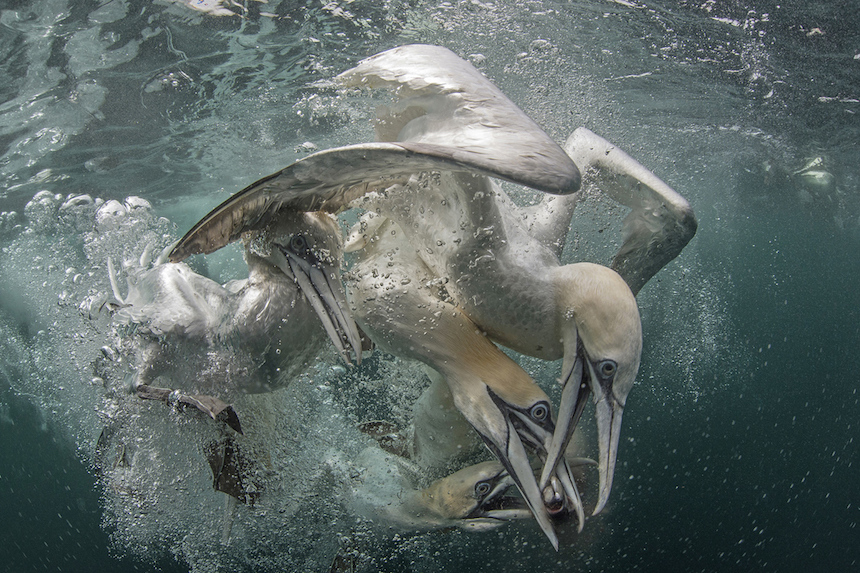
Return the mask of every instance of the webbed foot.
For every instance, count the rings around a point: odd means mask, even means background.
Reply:
[[[243,434],[238,416],[232,406],[212,396],[204,395],[191,395],[182,393],[177,390],[155,387],[144,384],[138,384],[135,389],[139,398],[150,400],[159,400],[174,405],[181,410],[186,406],[191,406],[206,414],[213,420],[222,421],[238,433]]]
[[[204,448],[213,476],[213,488],[217,491],[223,492],[244,503],[253,505],[260,495],[259,487],[255,484],[250,488],[243,478],[248,476],[253,461],[243,455],[234,439],[229,436],[223,439],[207,443]]]

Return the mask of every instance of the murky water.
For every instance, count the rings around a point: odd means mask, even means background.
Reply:
[[[361,571],[851,570],[858,567],[860,391],[860,287],[860,153],[860,6],[851,2],[317,2],[230,2],[7,0],[0,2],[0,359],[0,562],[5,570],[327,570],[340,545],[359,552]],[[148,244],[160,250],[230,193],[316,149],[370,140],[374,101],[370,96],[343,96],[324,81],[381,49],[412,42],[442,44],[470,60],[559,142],[582,124],[619,145],[690,200],[700,222],[691,244],[639,294],[645,345],[640,373],[627,405],[615,484],[607,511],[587,522],[583,535],[562,531],[562,550],[555,554],[532,522],[515,523],[491,533],[449,532],[408,536],[357,524],[347,483],[367,460],[369,442],[354,425],[368,415],[407,424],[411,405],[426,383],[419,368],[381,354],[354,372],[344,372],[333,353],[323,355],[287,389],[237,406],[250,428],[267,427],[266,437],[248,445],[269,461],[263,476],[269,501],[237,508],[228,543],[224,545],[225,495],[214,490],[204,451],[218,429],[159,405],[132,400],[123,390],[133,366],[110,354],[118,335],[101,303],[111,295],[106,262],[134,264]],[[577,213],[564,259],[607,262],[618,245],[618,210],[595,195]],[[95,205],[62,206],[70,193],[110,200],[139,195],[152,206],[110,221],[94,222]],[[207,259],[205,272],[220,282],[242,275],[242,254],[234,247]],[[549,392],[561,366],[523,358],[522,364]],[[817,170],[833,176],[825,185],[809,174]],[[190,4],[236,13],[219,16]]]

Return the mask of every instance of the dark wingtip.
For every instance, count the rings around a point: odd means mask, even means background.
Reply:
[[[561,176],[561,183],[557,192],[556,193],[560,195],[567,195],[572,194],[580,190],[581,186],[581,172],[572,160],[566,166],[567,168]]]

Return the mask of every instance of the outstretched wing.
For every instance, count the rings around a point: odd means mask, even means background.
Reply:
[[[316,153],[252,184],[217,207],[193,227],[170,253],[170,261],[179,261],[193,254],[212,252],[239,238],[243,232],[264,227],[283,208],[336,212],[364,194],[406,181],[410,175],[424,171],[468,171],[499,178],[554,194],[572,193],[579,188],[580,176],[576,165],[555,142],[471,65],[443,47],[410,45],[383,52],[360,63],[357,67],[338,76],[337,81],[345,86],[389,87],[401,98],[398,105],[382,114],[378,126],[379,138],[390,141],[347,146]]]
[[[460,161],[499,177],[552,193],[565,194],[577,190],[579,181],[577,168],[563,150],[533,121],[472,65],[445,48],[429,45],[407,45],[380,53],[361,62],[354,68],[337,76],[336,81],[345,87],[388,88],[398,96],[396,105],[378,110],[376,132],[379,141],[397,141],[456,149]]]

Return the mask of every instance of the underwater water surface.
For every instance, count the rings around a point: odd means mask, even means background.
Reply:
[[[561,2],[159,1],[0,0],[0,518],[0,571],[234,571],[326,571],[342,546],[351,547],[361,571],[825,571],[849,571],[859,567],[860,317],[860,6],[856,2],[626,1]],[[344,369],[333,351],[323,354],[289,388],[243,403],[243,425],[275,429],[253,445],[267,458],[268,500],[234,509],[229,543],[225,543],[225,495],[215,491],[201,444],[217,435],[215,427],[123,393],[132,366],[117,357],[116,334],[103,304],[111,294],[106,261],[133,266],[147,247],[159,252],[231,193],[315,150],[371,140],[376,96],[340,94],[325,81],[380,50],[415,42],[443,45],[470,61],[560,143],[582,125],[620,146],[690,201],[700,224],[694,240],[638,294],[645,346],[637,382],[627,403],[613,491],[606,511],[587,521],[582,535],[565,528],[556,553],[531,521],[512,523],[491,532],[400,533],[359,523],[351,509],[350,475],[385,458],[366,457],[369,439],[354,428],[366,415],[408,424],[413,403],[427,383],[419,366],[379,353],[357,369]],[[576,211],[563,260],[608,263],[620,242],[621,211],[594,192]],[[109,200],[143,197],[151,206],[96,223],[94,204],[64,205],[70,194]],[[238,247],[193,263],[219,282],[240,277],[245,267]],[[552,396],[561,366],[519,356],[520,363]]]

